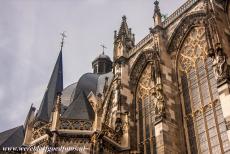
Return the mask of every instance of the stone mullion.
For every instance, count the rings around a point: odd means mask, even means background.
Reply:
[[[144,152],[146,154],[146,132],[145,128],[146,122],[145,123],[146,118],[145,107],[145,103],[142,97],[142,104],[143,118],[143,138]]]
[[[154,115],[151,114],[152,112],[151,108],[152,110],[151,106],[152,106],[150,99],[151,101],[150,97],[150,93],[149,91],[148,102],[149,100],[148,106],[149,104],[149,114],[148,112],[149,116],[149,131],[150,135],[149,138],[150,143],[150,147],[151,151],[150,149],[151,154],[155,153],[154,152],[154,145],[153,147],[154,144],[153,139],[154,135],[153,132],[153,128],[154,128],[156,127],[151,125],[153,124],[152,121],[152,116]]]
[[[201,86],[200,79],[199,75],[197,71],[198,71],[198,67],[196,62],[195,66],[195,70],[197,78],[199,90],[200,96],[200,100],[202,111],[202,115],[204,120],[205,128],[206,135],[208,143],[209,148],[209,152],[212,153],[212,148],[209,135],[207,121],[205,114],[204,107],[203,96],[201,90]]]
[[[201,153],[200,144],[199,145],[200,142],[197,130],[196,118],[194,114],[192,113],[192,117],[193,121],[195,134],[196,138],[196,144],[198,152],[199,153]],[[194,107],[192,99],[192,96],[191,89],[189,88],[189,93],[190,99],[192,103],[191,107],[193,113],[193,110],[194,112]],[[189,87],[190,87],[191,87],[191,83],[190,80],[187,80],[188,82]],[[187,75],[187,79],[188,79],[189,79],[188,75],[189,74],[185,74]]]
[[[185,99],[183,99],[183,95],[182,82],[180,86],[181,88],[181,89],[179,93],[181,101],[182,101],[182,109],[184,121],[185,134],[186,140],[186,144],[189,149],[188,148],[188,153],[191,154],[192,150],[190,141],[189,137],[190,138],[188,130],[188,119],[192,118],[193,118],[193,116],[189,114],[192,114],[192,105],[191,103],[192,101],[190,101],[189,106],[190,104],[191,112],[191,113],[187,113],[185,107]],[[190,84],[189,86],[190,83],[189,83],[187,74],[185,72],[186,78],[186,80],[188,85],[187,89],[188,87],[188,91],[190,99],[191,100],[191,96],[189,88]],[[192,119],[194,132],[195,132],[195,140],[196,138],[196,130],[194,126],[195,123],[193,119]],[[197,146],[197,139],[196,141],[196,148]]]
[[[217,133],[218,138],[222,154],[223,153],[224,153],[223,145],[222,140],[220,134],[219,126],[218,122],[215,108],[215,104],[214,101],[215,101],[213,97],[212,90],[209,78],[209,77],[208,73],[209,74],[206,62],[205,63],[205,67],[207,79],[208,82],[209,92],[211,99],[212,103],[211,101],[212,104],[211,105],[212,112],[213,110],[215,125],[216,125]]]
[[[140,132],[141,134],[140,129],[141,126],[140,125],[140,120],[141,116],[140,118],[140,112],[143,112],[141,111],[139,105],[140,107],[141,103],[142,102],[136,101],[137,106],[136,110],[138,111],[137,114],[138,114],[137,125],[137,133],[138,145],[140,146],[137,147],[139,152],[141,149],[141,145],[142,147],[141,143]],[[138,99],[136,98],[136,100],[140,100]]]

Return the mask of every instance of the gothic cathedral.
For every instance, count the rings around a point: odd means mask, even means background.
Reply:
[[[74,83],[63,89],[62,47],[39,109],[36,113],[32,105],[30,110],[23,126],[17,127],[0,133],[0,147],[9,146],[15,146],[28,148],[40,146],[61,147],[85,147],[84,151],[77,151],[71,150],[63,152],[57,151],[55,153],[109,154],[225,154],[230,153],[230,26],[230,0],[188,0],[171,15],[163,20],[158,1],[154,2],[154,12],[153,17],[154,25],[150,30],[148,35],[139,42],[135,44],[135,36],[128,26],[126,17],[123,15],[120,29],[114,33],[114,51],[112,60],[103,53],[92,62],[93,72],[82,75],[78,82]],[[27,153],[45,154],[49,152],[41,150]]]

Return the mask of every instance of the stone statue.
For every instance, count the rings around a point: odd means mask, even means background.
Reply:
[[[153,92],[154,98],[154,103],[155,115],[158,116],[163,116],[165,112],[165,106],[164,102],[165,104],[164,99],[162,92],[163,91],[157,90],[156,90],[154,94]]]
[[[119,135],[123,135],[123,124],[121,118],[117,118],[115,122],[115,132]]]
[[[216,46],[215,52],[213,56],[212,55],[213,62],[213,66],[214,74],[218,82],[222,81],[222,80],[230,78],[229,77],[229,67],[227,63],[226,56],[224,53],[222,48],[220,44],[218,43]]]

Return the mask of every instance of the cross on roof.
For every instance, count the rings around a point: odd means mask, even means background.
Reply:
[[[104,51],[107,47],[103,44],[101,44],[101,46],[103,49],[103,53],[104,55]]]
[[[60,35],[62,36],[61,46],[61,50],[62,50],[64,43],[64,39],[67,37],[64,30]]]

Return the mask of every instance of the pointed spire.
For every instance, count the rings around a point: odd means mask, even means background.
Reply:
[[[117,31],[114,31],[114,42],[118,41],[116,40],[121,40],[125,41],[125,39],[127,39],[132,42],[133,45],[135,41],[135,37],[133,36],[136,36],[132,33],[132,29],[128,27],[127,20],[126,16],[124,16],[126,15],[122,16],[122,20],[120,28],[117,34]]]
[[[158,26],[156,25],[162,26],[161,14],[159,5],[159,1],[157,0],[154,2],[155,7],[154,8],[154,13],[153,17],[154,21],[154,26]]]
[[[63,88],[63,75],[62,56],[62,50],[65,36],[63,32],[62,35],[61,49],[58,57],[49,82],[45,93],[39,109],[36,116],[36,119],[42,121],[47,122],[50,120],[52,109],[53,111],[54,105],[54,104],[57,98],[57,94],[59,94],[62,92]]]
[[[128,35],[129,31],[128,26],[126,19],[126,18],[125,14],[122,18],[122,22],[118,33],[118,38],[119,36]]]

